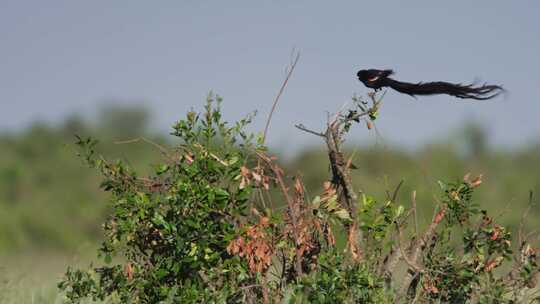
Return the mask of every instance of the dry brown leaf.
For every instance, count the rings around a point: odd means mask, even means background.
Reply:
[[[131,263],[127,263],[124,267],[124,273],[125,277],[129,280],[131,280],[133,279],[133,275],[134,271],[133,267]]]
[[[446,209],[447,208],[444,208],[440,210],[435,217],[434,222],[435,224],[439,224],[441,222],[445,215]]]
[[[262,178],[260,174],[253,172],[251,172],[251,174],[254,180],[258,182],[261,182],[262,180]]]
[[[482,179],[483,175],[481,174],[475,178],[470,182],[470,186],[473,188],[475,188],[481,185],[482,183]]]
[[[299,178],[296,178],[295,181],[295,190],[297,194],[302,195],[304,194],[303,187],[301,183]]]
[[[490,238],[490,239],[494,241],[498,239],[500,235],[501,231],[502,230],[500,226],[495,225],[493,228],[492,234]]]
[[[366,121],[366,125],[368,130],[371,130],[373,127],[373,123],[370,121]]]

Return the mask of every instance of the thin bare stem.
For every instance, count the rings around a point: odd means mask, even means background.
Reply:
[[[270,112],[267,119],[266,124],[264,129],[262,142],[264,143],[266,139],[269,127],[273,114],[283,92],[287,85],[289,80],[292,75],[297,64],[300,58],[300,52],[297,52],[294,60],[290,66],[286,77],[274,101]]]
[[[174,160],[169,150],[163,146],[155,142],[144,137],[139,137],[133,139],[121,141],[116,141],[115,144],[128,144],[143,141],[147,143],[152,145],[157,148],[161,151],[163,155],[172,160]]]
[[[326,135],[320,132],[318,132],[308,129],[302,124],[296,124],[295,127],[305,132],[318,136],[322,137],[326,137]]]
[[[519,242],[518,246],[522,247],[522,243],[526,241],[526,237],[524,240],[523,236],[523,232],[526,219],[533,205],[533,193],[531,190],[529,193],[529,197],[527,209],[523,213],[521,217],[518,233],[518,242]]]
[[[398,247],[401,253],[401,255],[404,260],[409,266],[413,270],[418,273],[422,273],[425,271],[424,270],[421,266],[416,264],[415,262],[410,260],[407,254],[404,250],[401,243],[402,233],[398,223],[395,224],[398,235],[397,239],[398,243]]]
[[[436,232],[436,228],[445,216],[446,211],[448,207],[446,204],[443,204],[438,212],[435,213],[432,221],[424,233],[422,237],[416,240],[414,246],[412,247],[410,256],[407,257],[414,265],[418,265],[421,261],[421,255],[424,249],[432,237]],[[398,299],[397,303],[402,303],[402,301],[406,296],[411,283],[418,273],[414,267],[410,267],[406,275],[402,280],[402,285],[398,293]]]
[[[413,212],[414,217],[415,231],[415,236],[417,240],[418,238],[419,229],[418,226],[417,207],[416,192],[416,190],[414,190],[411,195]]]
[[[402,185],[403,185],[404,181],[405,180],[401,180],[395,189],[391,198],[392,202],[396,202],[397,196]]]

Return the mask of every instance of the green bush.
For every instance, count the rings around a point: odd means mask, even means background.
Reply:
[[[111,194],[112,213],[104,225],[105,240],[98,253],[105,265],[84,270],[69,269],[59,286],[71,304],[89,298],[119,303],[279,303],[515,303],[533,300],[540,252],[532,247],[521,237],[516,247],[512,245],[510,233],[473,202],[473,192],[482,182],[481,177],[470,180],[468,176],[454,183],[443,183],[433,219],[423,232],[418,229],[415,206],[409,210],[395,200],[399,187],[384,199],[376,199],[364,193],[354,194],[348,181],[350,167],[339,148],[343,137],[355,121],[377,118],[378,102],[368,109],[364,101],[346,115],[339,115],[329,126],[333,141],[329,154],[332,170],[332,181],[324,183],[324,192],[310,199],[300,176],[291,180],[267,152],[260,139],[243,131],[251,116],[230,126],[221,118],[220,99],[209,95],[204,113],[191,112],[174,126],[173,135],[183,140],[174,150],[157,145],[165,159],[150,176],[142,177],[122,162],[110,162],[95,153],[96,140],[80,138],[81,156],[103,175],[102,188]]]

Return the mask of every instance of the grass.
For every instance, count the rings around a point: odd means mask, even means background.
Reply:
[[[14,256],[6,256],[0,257],[0,304],[16,304],[63,303],[64,297],[59,291],[56,286],[61,279],[68,265],[77,266],[75,265],[87,266],[92,260],[96,260],[91,256],[95,251],[95,247],[89,245],[81,247],[76,253],[68,255],[66,253],[52,252],[39,252],[38,250]],[[88,301],[82,303],[96,303]]]

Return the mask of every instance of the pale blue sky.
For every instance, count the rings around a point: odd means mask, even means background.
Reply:
[[[274,147],[289,147],[315,141],[292,127],[297,122],[313,128],[322,128],[326,112],[340,108],[353,93],[364,94],[369,91],[356,80],[356,71],[361,68],[394,68],[397,79],[408,81],[444,80],[458,82],[478,80],[504,85],[510,93],[507,97],[484,102],[468,102],[446,97],[421,97],[416,100],[394,92],[388,92],[378,123],[379,130],[385,141],[410,146],[421,143],[458,126],[464,119],[473,118],[486,124],[495,144],[522,144],[540,139],[539,106],[540,70],[540,1],[520,1],[212,1],[12,1],[0,0],[0,131],[18,129],[37,119],[55,122],[73,112],[92,111],[106,100],[117,99],[127,103],[144,103],[154,111],[157,126],[165,129],[192,107],[199,107],[210,88],[225,98],[226,117],[233,119],[256,108],[260,112],[254,128],[261,129],[274,97],[285,75],[285,70],[293,46],[301,51],[302,58],[274,117],[269,140]],[[359,141],[375,137],[362,130],[352,134]]]

